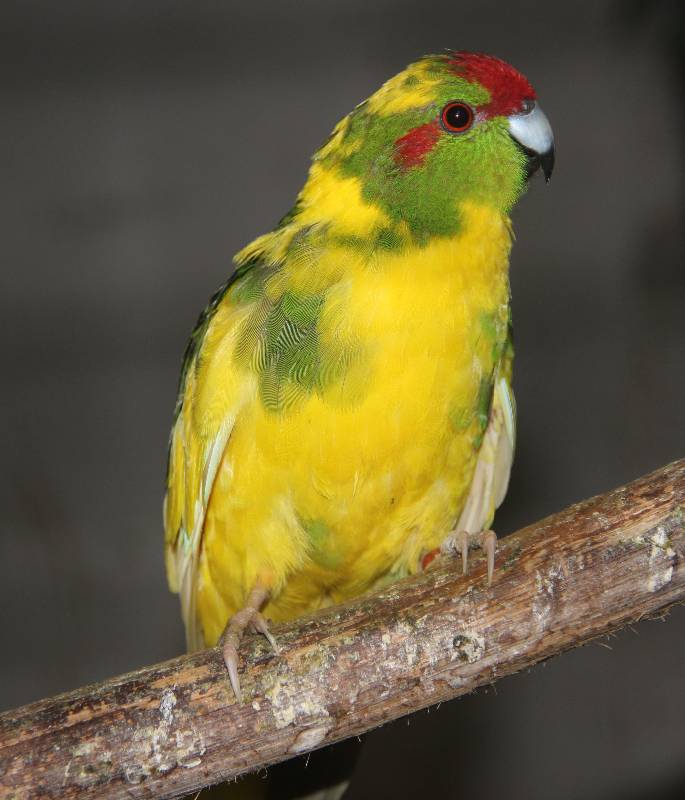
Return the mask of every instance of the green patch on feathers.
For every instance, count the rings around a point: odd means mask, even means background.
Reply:
[[[507,340],[510,314],[508,307],[495,309],[494,311],[481,312],[479,320],[482,333],[491,345],[491,351],[490,356],[493,364],[497,364],[500,360],[503,354]]]
[[[492,377],[482,377],[479,387],[476,412],[481,432],[484,432],[488,424],[493,396],[494,383]]]
[[[498,323],[499,315],[495,312],[487,312],[483,311],[480,315],[479,319],[481,328],[487,338],[493,340],[498,338]]]
[[[240,265],[230,279],[219,288],[201,314],[192,332],[184,355],[174,416],[174,422],[182,410],[187,378],[192,365],[196,361],[209,326],[224,298],[230,292],[230,303],[252,307],[238,334],[235,353],[237,360],[258,374],[261,399],[267,409],[277,412],[291,408],[313,392],[323,393],[342,379],[348,369],[360,360],[360,348],[352,346],[327,346],[322,342],[318,329],[318,321],[324,302],[324,293],[299,293],[287,289],[276,301],[267,296],[266,283],[279,271],[277,266],[266,264],[256,256]]]
[[[331,235],[330,240],[333,244],[348,248],[369,259],[377,252],[399,252],[406,244],[406,239],[400,232],[397,226],[382,226],[377,228],[367,237],[357,236],[349,234],[343,235]]]
[[[480,449],[489,420],[493,398],[494,382],[491,377],[483,377],[480,383],[474,406],[469,407],[461,406],[456,406],[449,411],[449,420],[456,434],[468,431],[475,419],[477,425],[473,439],[473,445],[476,450]]]
[[[510,341],[510,313],[507,305],[488,311],[482,311],[479,316],[480,335],[490,346],[489,359],[483,366],[487,371],[480,381],[474,404],[470,406],[455,406],[450,410],[449,419],[454,431],[461,434],[467,431],[475,419],[477,424],[473,444],[476,449],[480,448],[489,421],[494,393],[495,376],[499,373],[500,366]]]
[[[359,348],[323,344],[318,328],[318,320],[325,300],[324,293],[304,293],[287,290],[277,299],[269,298],[261,284],[261,291],[257,287],[261,276],[263,282],[267,268],[263,267],[255,274],[245,276],[235,288],[232,298],[240,301],[249,298],[254,307],[240,328],[237,339],[235,353],[237,361],[251,369],[258,375],[260,396],[265,407],[270,411],[279,412],[291,409],[313,392],[322,394],[340,380],[349,368],[359,357]]]
[[[396,251],[401,250],[405,243],[405,240],[396,227],[381,227],[376,230],[373,241],[376,248],[385,251]]]
[[[301,519],[300,522],[304,530],[310,539],[311,545],[310,555],[313,561],[319,565],[327,569],[335,569],[340,565],[341,559],[340,555],[331,548],[330,531],[325,522],[319,519]]]
[[[475,416],[478,422],[478,429],[473,441],[473,445],[475,449],[479,450],[482,444],[485,433],[488,425],[493,398],[494,382],[492,376],[484,376],[481,380],[478,392]]]
[[[264,288],[264,282],[263,277],[257,271],[250,271],[237,281],[234,285],[231,294],[233,300],[239,304],[247,304],[255,301],[259,299],[263,296]]]
[[[474,417],[474,411],[472,408],[456,407],[450,411],[449,416],[450,421],[454,429],[458,433],[462,433],[468,429]]]

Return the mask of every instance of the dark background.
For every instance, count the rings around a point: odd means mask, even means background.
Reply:
[[[162,560],[161,506],[167,439],[181,353],[198,311],[231,269],[231,254],[286,212],[303,181],[310,156],[339,118],[386,79],[421,54],[449,47],[490,51],[510,61],[529,76],[555,129],[558,165],[550,188],[537,179],[513,216],[518,237],[512,260],[519,436],[512,486],[496,524],[500,534],[685,455],[685,369],[683,189],[683,11],[677,2],[389,2],[116,2],[4,2],[0,6],[1,93],[0,170],[0,403],[0,625],[0,708],[10,707],[173,656],[184,649],[177,599],[167,593]],[[350,798],[404,796],[502,798],[680,798],[685,796],[685,610],[681,606],[664,622],[644,622],[601,645],[593,644],[484,691],[369,734]]]

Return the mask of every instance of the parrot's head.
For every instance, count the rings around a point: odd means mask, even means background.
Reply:
[[[528,80],[510,65],[492,56],[461,52],[450,52],[443,55],[424,57],[393,78],[339,123],[329,140],[315,157],[313,172],[334,170],[341,178],[353,178],[360,183],[362,201],[379,206],[392,221],[404,221],[416,239],[432,235],[449,235],[458,229],[460,203],[467,202],[491,205],[506,215],[525,189],[528,179],[540,167],[549,181],[555,159],[551,127]]]

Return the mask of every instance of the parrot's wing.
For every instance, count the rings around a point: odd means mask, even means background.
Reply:
[[[476,533],[488,529],[492,523],[496,509],[502,503],[507,491],[515,447],[516,424],[515,419],[515,402],[508,374],[500,374],[495,381],[488,425],[482,443],[467,500],[455,530]]]
[[[165,555],[168,582],[172,591],[179,592],[188,647],[196,650],[204,645],[197,621],[196,606],[197,570],[203,530],[209,500],[221,461],[237,416],[250,390],[249,381],[232,366],[233,362],[226,354],[232,350],[243,315],[226,294],[232,281],[228,281],[214,296],[200,317],[189,342],[184,359],[174,422],[170,438],[166,496],[164,501]],[[213,369],[221,369],[221,375],[209,375]]]

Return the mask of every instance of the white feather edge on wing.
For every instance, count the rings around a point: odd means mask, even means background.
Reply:
[[[186,642],[189,650],[196,650],[202,648],[204,644],[202,632],[199,625],[196,607],[197,571],[203,530],[208,506],[214,484],[225,450],[236,420],[236,415],[231,415],[225,421],[205,452],[204,466],[199,495],[195,503],[191,534],[182,526],[177,537],[175,553],[176,559],[176,573],[182,613],[186,634]]]
[[[502,503],[507,491],[515,447],[515,401],[510,385],[504,377],[499,377],[495,383],[489,420],[484,436],[466,503],[455,530],[477,533],[488,528],[492,523],[496,509]]]

